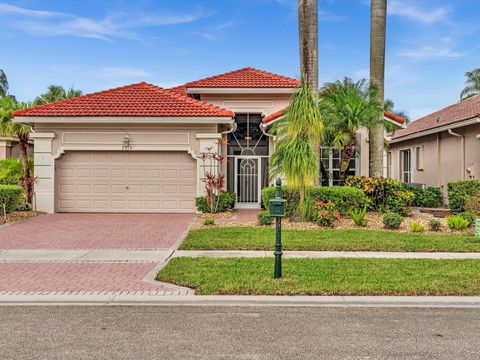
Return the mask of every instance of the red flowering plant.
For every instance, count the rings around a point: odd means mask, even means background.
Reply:
[[[314,203],[314,221],[318,224],[322,226],[328,227],[332,227],[335,221],[340,218],[340,212],[335,209],[335,204],[330,201],[326,202],[322,201],[318,201]]]

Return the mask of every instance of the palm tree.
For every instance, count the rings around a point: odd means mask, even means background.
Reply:
[[[34,105],[41,105],[51,103],[62,100],[74,98],[79,96],[82,94],[81,90],[77,90],[72,87],[66,91],[62,86],[54,85],[49,85],[46,92],[37,97],[34,101]]]
[[[9,87],[8,81],[7,77],[5,73],[1,68],[0,71],[0,98],[5,97],[7,96]]]
[[[299,31],[300,65],[301,75],[305,80],[311,91],[318,91],[318,0],[298,0],[298,13]]]
[[[387,0],[371,0],[371,23],[370,46],[370,82],[375,85],[377,89],[377,101],[383,108],[384,102],[384,88],[385,66],[386,30],[387,4]],[[384,130],[384,123],[383,114],[380,114],[369,129],[369,174],[373,177],[379,177],[383,176]]]
[[[478,68],[466,73],[465,75],[467,78],[466,82],[467,86],[465,87],[461,93],[461,98],[462,100],[468,98],[477,94],[480,94],[480,68]]]
[[[33,181],[31,174],[30,163],[28,157],[28,146],[30,133],[32,129],[29,125],[16,123],[13,122],[13,111],[24,109],[31,106],[30,104],[24,103],[20,103],[10,97],[5,97],[0,100],[0,119],[1,131],[4,135],[18,138],[20,150],[20,157],[23,167],[23,176],[21,180],[24,188],[25,194],[29,203],[32,203],[33,189]]]
[[[277,175],[282,174],[286,176],[288,184],[299,187],[299,195],[300,193],[298,215],[304,216],[304,212],[305,196],[309,187],[315,183],[318,179],[319,167],[315,150],[318,146],[323,133],[323,125],[319,105],[318,95],[315,91],[311,91],[307,83],[302,78],[301,82],[291,99],[284,118],[280,122],[276,124],[274,130],[277,136],[276,146],[275,151],[272,157],[272,174]]]
[[[341,150],[340,173],[340,182],[344,182],[348,173],[349,162],[355,155],[357,147],[357,138],[356,134],[359,129],[363,127],[368,127],[383,113],[382,108],[376,98],[376,88],[368,83],[368,81],[364,79],[355,83],[349,78],[345,78],[344,80],[326,84],[321,91],[321,99],[320,106],[325,126],[325,143],[333,147]]]

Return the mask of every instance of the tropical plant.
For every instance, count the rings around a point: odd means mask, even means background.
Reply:
[[[393,212],[388,212],[390,213],[385,213],[383,217],[383,223],[385,227],[385,228],[393,230],[395,229],[399,229],[404,219],[401,215]]]
[[[300,194],[299,201],[299,215],[304,204],[305,196],[308,189],[319,179],[319,165],[317,155],[315,150],[318,146],[321,137],[323,133],[323,124],[319,107],[318,94],[310,90],[307,84],[302,78],[299,86],[294,93],[287,108],[284,118],[275,124],[275,132],[277,136],[276,148],[271,161],[271,171],[272,175],[285,175],[290,185],[298,186]]]
[[[425,231],[425,227],[422,225],[416,222],[413,222],[409,224],[409,228],[410,232],[417,233],[421,233]]]
[[[480,94],[480,68],[478,68],[466,73],[465,75],[467,78],[466,83],[466,87],[462,90],[461,94],[461,98],[462,100],[478,94]]]
[[[371,20],[370,43],[370,82],[375,85],[377,89],[377,98],[378,102],[383,108],[384,102],[385,55],[386,35],[387,0],[371,0]],[[372,177],[380,177],[383,175],[384,133],[384,118],[383,113],[379,115],[377,120],[373,122],[369,129],[369,175]]]
[[[214,225],[215,223],[215,219],[211,217],[208,217],[204,219],[203,224],[207,226]]]
[[[5,97],[0,100],[0,124],[2,132],[5,135],[18,138],[20,151],[20,157],[23,167],[23,174],[20,181],[23,186],[27,200],[31,204],[32,202],[34,178],[32,177],[28,155],[29,138],[31,130],[30,125],[15,123],[13,120],[13,111],[24,109],[31,105],[27,103],[20,103],[10,97]]]
[[[480,180],[475,179],[473,180],[463,180],[450,182],[447,184],[448,194],[448,202],[450,209],[456,212],[462,212],[466,210],[465,207],[466,202],[470,200],[473,195],[477,192],[480,192]]]
[[[474,224],[476,219],[476,215],[475,214],[471,212],[466,211],[464,212],[458,214],[458,215],[469,222],[469,226],[473,225]]]
[[[333,83],[328,83],[321,89],[320,96],[320,106],[323,120],[325,125],[324,140],[324,144],[340,149],[341,158],[340,163],[340,181],[343,184],[348,174],[348,170],[350,161],[355,155],[357,147],[357,131],[363,127],[369,127],[382,113],[382,108],[376,98],[376,88],[369,85],[365,79],[354,83],[350,78],[346,78],[342,81],[337,81]]]
[[[66,91],[62,86],[54,85],[49,85],[46,92],[35,98],[34,103],[36,105],[42,105],[62,100],[68,99],[75,98],[81,95],[83,91],[74,89],[73,86]]]
[[[447,216],[446,219],[447,224],[450,229],[455,230],[464,230],[468,228],[470,224],[470,222],[462,217],[462,216],[457,215],[453,215],[451,216]]]
[[[274,219],[270,215],[269,211],[265,210],[264,211],[260,211],[257,215],[257,218],[259,225],[263,226],[267,226],[272,224]]]
[[[465,201],[464,205],[465,211],[467,211],[473,213],[477,216],[480,216],[480,190],[477,190],[470,196],[468,200]]]
[[[18,185],[21,180],[23,176],[23,165],[20,159],[16,158],[8,158],[0,161],[0,184]],[[33,178],[33,159],[29,157],[30,169],[30,174]]]
[[[314,207],[313,220],[318,224],[322,226],[329,227],[333,226],[334,222],[340,218],[340,212],[335,209],[335,203],[329,202],[318,201],[314,203]]]
[[[435,232],[440,230],[441,228],[441,222],[439,220],[435,219],[431,219],[429,223],[429,227],[431,231],[435,231]]]
[[[362,209],[358,208],[350,211],[350,216],[356,225],[359,226],[365,227],[368,225],[368,221],[365,218],[367,211],[367,206],[366,206]]]

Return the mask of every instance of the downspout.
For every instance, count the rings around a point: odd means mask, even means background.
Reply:
[[[465,180],[465,139],[464,135],[459,134],[454,132],[450,129],[448,129],[448,133],[453,136],[461,138],[461,142],[462,160],[461,164],[462,174],[462,180]]]

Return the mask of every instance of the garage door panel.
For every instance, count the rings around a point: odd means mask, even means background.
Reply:
[[[57,210],[63,212],[195,212],[194,202],[196,178],[195,173],[195,163],[192,157],[186,153],[152,152],[137,153],[133,152],[67,152],[59,161],[57,169]]]

